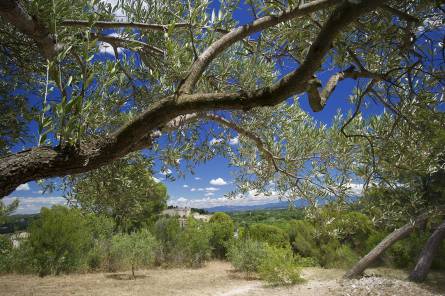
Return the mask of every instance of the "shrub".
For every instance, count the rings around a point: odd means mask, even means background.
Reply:
[[[160,244],[156,260],[158,264],[167,261],[167,255],[174,249],[178,242],[179,236],[181,229],[178,219],[173,217],[161,217],[154,225],[153,229],[153,233]]]
[[[226,254],[227,249],[226,247],[228,242],[233,238],[234,232],[234,225],[233,221],[230,216],[221,212],[213,214],[209,222],[211,227],[212,235],[210,241],[211,246],[213,249],[213,253],[215,257],[220,258],[224,258]]]
[[[262,242],[256,241],[249,239],[245,239],[243,240],[235,240],[230,243],[228,249],[227,256],[229,260],[232,264],[236,270],[248,273],[249,274],[257,271],[263,259],[266,254],[266,244]]]
[[[294,259],[296,263],[299,267],[316,267],[320,266],[318,259],[313,257],[303,257],[298,254],[294,254]]]
[[[157,242],[153,235],[146,229],[141,229],[140,231],[129,234],[118,234],[112,237],[111,254],[112,261],[115,265],[115,267],[121,269],[131,267],[133,279],[135,277],[135,269],[140,267],[153,265],[155,254],[155,250],[157,246]]]
[[[28,273],[32,273],[36,272],[36,265],[35,260],[33,257],[31,245],[27,240],[21,242],[20,246],[17,248],[12,248],[5,254],[1,256],[0,261],[0,272],[5,273],[9,273],[13,272],[23,274]]]
[[[354,249],[364,249],[366,240],[375,230],[372,221],[365,215],[361,213],[354,211],[343,213],[334,219],[333,223],[325,224],[324,225],[325,230],[331,233],[336,233],[336,238],[343,243],[347,243],[351,245]]]
[[[186,226],[182,231],[179,236],[178,242],[174,250],[174,254],[180,255],[176,257],[176,262],[191,267],[200,267],[204,262],[210,258],[211,252],[210,240],[212,233],[210,228],[207,223],[200,222],[190,217]]]
[[[270,245],[280,247],[287,247],[289,243],[288,237],[285,231],[277,227],[272,225],[262,224],[255,224],[250,227],[246,231],[244,235],[250,239],[259,241],[267,243]]]
[[[110,256],[112,241],[113,234],[116,227],[115,223],[113,219],[103,215],[98,215],[90,214],[86,215],[87,223],[92,233],[92,244],[87,256],[87,263],[90,270],[106,270],[111,271],[115,268],[110,264],[112,264]]]
[[[304,257],[312,257],[316,258],[320,257],[319,249],[317,245],[315,240],[315,236],[316,232],[314,226],[310,222],[302,220],[295,220],[290,223],[289,228],[288,234],[291,246],[295,254],[298,254]]]
[[[258,269],[259,274],[261,278],[271,285],[291,285],[302,282],[303,280],[300,275],[300,269],[297,264],[290,249],[288,248],[279,248],[275,247],[267,246],[265,250],[265,255],[262,259]]]
[[[7,237],[3,235],[0,235],[0,273],[4,273],[9,272],[9,266],[10,254],[13,248],[11,240]]]
[[[76,209],[71,209],[61,206],[55,206],[50,209],[46,208],[42,208],[40,218],[31,225],[29,241],[32,249],[32,253],[39,275],[43,276],[49,274],[58,274],[62,272],[66,272],[77,271],[85,267],[86,255],[92,243],[92,235],[90,229],[80,211]]]
[[[341,244],[337,241],[333,239],[324,244],[320,246],[320,252],[321,254],[319,258],[318,258],[321,265],[326,268],[349,268],[359,260],[359,256],[347,245]]]
[[[187,225],[183,228],[181,228],[177,218],[172,218],[162,217],[154,224],[154,233],[160,244],[157,251],[156,260],[156,264],[163,264],[184,265],[192,267],[200,267],[204,262],[210,258],[211,252],[210,240],[212,233],[210,227],[207,223],[199,222],[192,218],[189,219]]]

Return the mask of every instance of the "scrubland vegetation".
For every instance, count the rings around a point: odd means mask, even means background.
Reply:
[[[235,269],[252,278],[260,278],[271,285],[288,285],[304,282],[300,272],[302,267],[316,267],[345,269],[351,266],[386,236],[390,230],[375,227],[367,216],[356,211],[351,210],[336,217],[332,208],[326,207],[319,210],[319,219],[315,220],[308,218],[283,221],[277,217],[292,215],[304,215],[304,209],[275,210],[246,213],[232,214],[237,220],[224,213],[215,213],[208,223],[189,218],[185,227],[181,227],[177,217],[161,217],[151,224],[127,233],[117,228],[114,220],[106,216],[89,214],[77,209],[56,206],[50,209],[43,208],[39,218],[29,228],[29,239],[23,240],[18,248],[13,248],[11,242],[2,235],[1,246],[0,272],[7,273],[40,274],[40,276],[104,271],[111,272],[131,270],[133,279],[139,270],[160,266],[165,268],[178,267],[200,268],[212,258],[226,260],[232,263]],[[415,264],[417,256],[428,237],[421,230],[406,239],[398,242],[386,252],[377,265],[386,267],[409,268]],[[436,256],[433,262],[433,269],[445,269],[445,243],[439,250],[440,256]],[[239,223],[238,219],[244,215],[252,218],[259,215],[254,223]],[[261,217],[268,219],[274,218],[277,223],[261,223]]]
[[[124,271],[133,279],[153,268],[164,271],[176,267],[198,270],[212,260],[228,262],[241,275],[261,279],[271,286],[294,286],[305,281],[304,268],[339,269],[349,281],[374,265],[408,270],[410,282],[427,282],[430,269],[445,270],[445,36],[445,8],[443,1],[425,0],[296,1],[234,0],[162,0],[0,0],[0,198],[7,197],[9,203],[0,202],[0,223],[10,223],[1,230],[26,230],[29,234],[13,244],[6,235],[0,237],[0,272],[41,276]],[[233,173],[231,181],[218,182],[228,188],[217,200],[266,197],[303,203],[304,209],[213,215],[209,222],[162,215],[169,197],[162,182],[194,174],[198,165],[223,157]],[[40,187],[28,195],[55,190],[67,200],[68,207],[43,208],[40,214],[22,224],[7,219],[20,206],[14,192],[36,181]],[[201,202],[225,190],[210,188]],[[191,201],[177,196],[175,202]]]

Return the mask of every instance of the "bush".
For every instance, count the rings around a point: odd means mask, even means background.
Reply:
[[[227,249],[227,243],[233,238],[234,232],[234,225],[233,221],[230,216],[221,212],[213,214],[209,222],[211,227],[212,235],[210,241],[211,246],[213,249],[213,253],[216,258],[225,258]]]
[[[275,247],[267,246],[265,250],[266,250],[265,255],[262,259],[258,269],[259,274],[261,278],[271,285],[292,285],[297,283],[301,283],[303,280],[300,275],[300,269],[297,264],[297,261],[295,260],[291,251],[289,248],[279,248]]]
[[[272,225],[262,224],[253,224],[250,228],[246,229],[244,236],[247,238],[267,243],[272,246],[283,247],[287,247],[289,244],[289,240],[287,235],[285,231],[277,227]]]
[[[168,255],[171,254],[178,242],[179,236],[181,229],[179,222],[177,218],[169,217],[161,217],[154,225],[153,229],[153,233],[160,244],[157,251],[156,260],[156,264],[159,265],[169,260]]]
[[[40,218],[31,225],[29,241],[32,249],[32,253],[39,275],[58,274],[65,272],[78,271],[86,267],[86,255],[92,244],[92,233],[80,211],[76,209],[71,209],[61,206],[54,206],[52,209],[42,208]]]
[[[160,244],[157,251],[156,260],[156,264],[179,265],[184,265],[192,267],[200,267],[204,262],[210,258],[211,252],[210,240],[212,233],[210,227],[207,223],[199,222],[192,218],[189,219],[187,225],[183,228],[181,228],[177,218],[172,218],[162,217],[154,224],[154,233]]]
[[[92,244],[87,256],[87,263],[90,270],[102,270],[113,271],[115,267],[113,268],[110,256],[112,241],[113,234],[116,227],[115,223],[113,219],[103,215],[98,215],[90,214],[86,215],[87,223],[92,233]]]
[[[12,248],[6,253],[0,257],[0,273],[18,273],[23,274],[36,272],[36,265],[35,260],[32,253],[32,248],[29,242],[25,240],[21,242],[20,246],[17,248]]]
[[[325,244],[321,245],[320,250],[321,255],[318,259],[321,265],[326,268],[348,268],[352,266],[359,260],[359,256],[347,245],[341,244],[337,241],[332,239]]]
[[[255,241],[250,239],[246,239],[242,240],[235,240],[230,243],[228,249],[227,256],[229,260],[232,264],[236,270],[248,273],[249,274],[255,272],[257,272],[262,261],[264,256],[266,255],[266,248],[267,244],[262,242]]]
[[[178,242],[174,250],[175,254],[180,255],[175,258],[177,263],[192,267],[198,267],[202,266],[204,262],[210,258],[211,252],[210,240],[212,233],[208,224],[206,223],[200,222],[190,217],[186,226],[182,231],[179,236]]]
[[[375,230],[372,221],[365,215],[361,213],[354,211],[349,211],[351,212],[341,213],[332,223],[324,225],[325,230],[331,233],[336,233],[336,237],[340,242],[344,243],[348,243],[352,247],[359,250],[364,248],[366,240]]]
[[[9,267],[10,263],[9,262],[10,258],[10,254],[13,248],[13,246],[11,240],[7,237],[3,235],[0,235],[0,273],[5,273],[9,272]]]
[[[310,222],[302,220],[295,220],[290,223],[289,228],[288,234],[291,246],[294,254],[298,254],[304,257],[312,257],[316,258],[320,257],[319,249],[316,243],[315,238],[316,232],[314,226]]]
[[[129,234],[118,234],[112,237],[111,254],[111,260],[116,270],[117,269],[123,269],[131,267],[133,278],[135,277],[135,269],[144,266],[150,266],[154,263],[155,255],[155,251],[157,247],[157,242],[153,235],[146,229],[141,229],[140,231]]]

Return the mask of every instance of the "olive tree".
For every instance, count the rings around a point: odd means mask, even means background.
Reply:
[[[376,100],[379,104],[392,107],[400,98],[385,95],[399,86],[402,80],[416,72],[435,77],[438,67],[437,61],[430,58],[442,49],[435,40],[443,37],[429,33],[440,27],[444,10],[433,1],[351,1],[329,0],[301,1],[251,1],[250,22],[241,25],[232,15],[239,6],[238,1],[222,1],[217,11],[205,0],[187,2],[146,0],[117,1],[114,6],[108,1],[71,1],[63,0],[45,1],[5,0],[0,3],[0,34],[2,41],[0,54],[2,82],[1,101],[10,102],[23,93],[39,98],[25,102],[36,109],[32,119],[38,126],[37,140],[24,151],[7,153],[0,161],[0,196],[8,195],[20,184],[30,181],[87,172],[134,152],[145,148],[162,159],[166,166],[177,166],[177,158],[182,158],[192,168],[196,161],[207,160],[212,149],[202,140],[199,128],[209,121],[229,127],[232,117],[252,116],[256,107],[275,106],[292,97],[306,99],[314,112],[322,111],[336,86],[346,79],[357,80],[356,92],[364,92],[366,100]],[[19,124],[6,140],[13,141],[26,125]],[[115,58],[99,56],[108,44]],[[167,132],[169,145],[161,145],[158,138]],[[437,89],[439,84],[419,85],[422,89]],[[264,122],[262,117],[256,117],[257,122]],[[280,64],[285,71],[277,71]],[[216,121],[215,115],[225,119]]]
[[[83,211],[109,216],[115,221],[116,225],[121,231],[130,232],[152,223],[157,219],[162,210],[166,208],[168,197],[166,187],[161,183],[155,181],[150,171],[151,163],[146,161],[141,155],[132,155],[132,157],[126,157],[93,171],[67,178],[65,184],[67,189],[66,196],[71,206],[79,207]]]

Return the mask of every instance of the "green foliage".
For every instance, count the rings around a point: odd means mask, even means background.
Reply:
[[[12,248],[7,252],[2,255],[0,259],[0,273],[9,273],[13,272],[22,274],[33,273],[37,272],[37,266],[36,261],[33,255],[33,250],[31,244],[26,240],[21,242],[19,248]]]
[[[357,227],[349,225],[345,222],[352,217],[357,216],[354,212],[350,217],[346,211],[345,216],[345,220],[339,220],[339,222],[332,222],[328,224],[314,226],[311,222],[304,220],[291,221],[289,228],[289,236],[292,248],[295,253],[304,258],[311,258],[305,260],[309,261],[301,264],[310,264],[320,265],[324,267],[341,268],[347,268],[356,262],[359,257],[355,250],[361,251],[365,242],[354,244],[359,238],[366,240],[367,231],[364,235],[361,229],[362,225],[357,225]],[[338,240],[339,236],[343,241]]]
[[[152,164],[140,155],[136,154],[131,157],[118,160],[109,165],[88,173],[81,175],[74,176],[69,178],[69,186],[73,189],[68,194],[70,202],[74,205],[79,206],[83,211],[110,216],[114,219],[118,228],[123,231],[129,232],[151,224],[156,220],[158,215],[166,206],[166,202],[168,197],[166,188],[163,184],[155,182],[150,171],[146,167]]]
[[[221,212],[217,212],[219,213],[214,213],[209,222],[211,228],[212,236],[210,240],[211,247],[213,248],[213,253],[215,257],[220,258],[224,258],[226,254],[228,242],[233,238],[234,232],[234,225],[233,221],[230,216]]]
[[[179,237],[181,230],[179,222],[177,218],[171,217],[162,217],[154,223],[153,231],[154,235],[160,243],[160,245],[157,256],[157,263],[160,264],[163,262],[168,261],[168,257],[173,251],[175,247],[178,243]]]
[[[197,221],[190,217],[187,224],[180,233],[177,245],[175,247],[174,251],[177,255],[175,257],[178,262],[191,267],[198,267],[202,266],[204,262],[211,258],[211,248],[210,241],[212,234],[211,230],[208,224],[203,222]]]
[[[113,236],[111,250],[111,261],[115,270],[131,267],[132,273],[134,278],[134,270],[139,267],[153,265],[155,258],[155,251],[157,247],[157,242],[154,236],[146,229],[142,229],[138,231],[128,234],[123,233]]]
[[[275,209],[261,210],[249,211],[233,212],[228,214],[233,218],[234,222],[240,225],[247,225],[256,223],[273,224],[282,223],[286,223],[290,220],[295,219],[304,219],[304,210],[297,208],[291,208],[289,209]]]
[[[293,251],[304,257],[319,257],[319,253],[315,238],[316,234],[316,231],[314,227],[310,222],[303,220],[297,220],[292,222],[291,220],[288,233],[291,246]]]
[[[9,261],[11,252],[13,247],[11,240],[7,237],[3,235],[0,235],[0,273],[3,273],[8,272]]]
[[[114,269],[113,262],[111,255],[112,239],[114,234],[115,224],[114,220],[109,217],[102,215],[86,214],[88,215],[84,215],[87,224],[91,231],[92,237],[92,242],[91,246],[87,255],[87,264],[89,269],[94,270],[105,270],[109,271]]]
[[[79,270],[85,262],[85,256],[92,242],[92,233],[80,211],[75,209],[71,209],[61,206],[54,206],[52,209],[42,208],[40,219],[31,225],[29,241],[32,249],[32,255],[35,261],[36,267],[40,275],[57,274]]]
[[[11,241],[7,236],[1,235],[0,236],[0,254],[2,255],[6,254],[10,252],[13,246]]]
[[[160,244],[156,260],[158,264],[163,264],[184,265],[192,267],[200,267],[204,262],[210,258],[211,250],[210,240],[212,236],[210,225],[190,218],[184,228],[180,227],[178,219],[174,217],[162,217],[154,224],[154,233]]]
[[[16,210],[19,204],[19,202],[16,198],[12,203],[6,206],[3,202],[4,201],[0,201],[0,224],[2,224],[6,222],[7,220],[7,216],[9,215]]]
[[[341,244],[337,241],[331,240],[326,243],[320,246],[320,257],[318,258],[320,265],[326,268],[348,268],[352,266],[359,260],[359,256],[349,246],[345,244]]]
[[[267,243],[274,246],[281,247],[285,247],[288,245],[289,241],[288,237],[285,231],[276,226],[264,224],[253,224],[245,230],[244,236],[247,238]]]
[[[365,215],[357,211],[345,210],[339,210],[332,206],[328,205],[317,210],[316,217],[317,218],[313,219],[316,226],[318,239],[321,241],[333,239],[347,244],[355,249],[360,249],[365,247],[364,243],[369,236],[376,230],[371,220]]]
[[[250,274],[258,271],[261,263],[263,259],[266,255],[266,248],[267,244],[265,243],[249,239],[245,239],[243,240],[233,240],[228,249],[227,253],[227,257],[232,264],[236,270],[244,272]]]
[[[267,246],[265,250],[265,255],[260,264],[258,268],[258,272],[261,278],[271,285],[292,285],[297,283],[301,283],[303,280],[300,275],[300,268],[291,251],[289,248],[279,248],[275,247]]]

